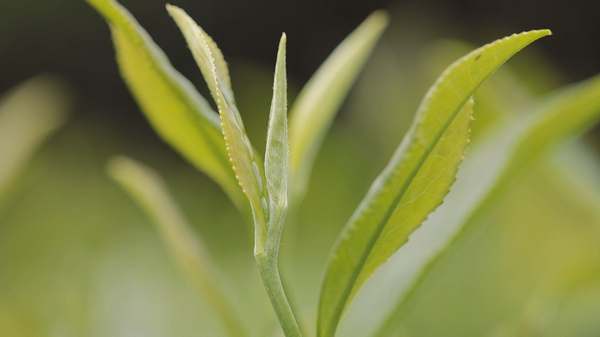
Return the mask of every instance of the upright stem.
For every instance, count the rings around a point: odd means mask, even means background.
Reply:
[[[265,244],[264,250],[255,253],[255,257],[257,262],[262,279],[271,302],[286,337],[300,337],[302,336],[294,314],[285,293],[278,270],[278,254],[281,232],[283,226],[284,214],[277,212],[275,214],[280,215],[276,219],[272,219],[272,223],[268,232]]]

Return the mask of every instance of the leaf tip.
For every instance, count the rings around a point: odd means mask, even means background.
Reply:
[[[376,17],[377,19],[383,23],[389,23],[390,19],[390,15],[387,11],[383,10],[375,10],[371,15],[372,17]]]
[[[368,17],[365,21],[365,22],[369,22],[373,25],[378,27],[379,29],[377,30],[382,30],[389,25],[390,19],[390,15],[387,11],[383,10],[376,10],[368,16]]]
[[[287,36],[285,32],[283,32],[281,38],[280,37],[279,48],[282,50],[284,50],[286,46],[287,40]]]
[[[166,9],[171,17],[175,18],[176,15],[180,15],[184,13],[183,9],[177,6],[167,3],[165,6]]]

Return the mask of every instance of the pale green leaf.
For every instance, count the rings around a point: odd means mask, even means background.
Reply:
[[[14,186],[13,181],[34,153],[50,135],[64,123],[69,104],[67,91],[62,83],[55,79],[47,77],[37,77],[26,82],[3,95],[0,101],[0,201],[6,197]]]
[[[121,74],[148,120],[158,134],[168,143],[199,169],[217,182],[224,190],[236,206],[245,216],[249,215],[248,204],[237,182],[229,161],[217,114],[210,107],[207,101],[200,95],[189,81],[173,68],[166,56],[128,11],[114,0],[87,0],[108,22],[111,30]]]
[[[324,137],[332,122],[336,113],[389,21],[387,13],[378,10],[372,14],[338,46],[307,83],[290,109],[290,153],[291,194],[296,200],[301,199],[305,192],[313,164]]]
[[[162,178],[150,168],[127,157],[115,157],[109,162],[108,171],[110,175],[134,200],[149,216],[157,227],[162,239],[172,258],[182,271],[197,288],[215,312],[230,336],[247,336],[236,313],[217,285],[215,275],[220,274],[207,251],[200,237],[194,232],[170,194],[166,185]]]
[[[457,169],[468,141],[468,130],[471,118],[471,104],[466,104],[473,93],[492,73],[514,54],[535,40],[551,33],[546,30],[523,33],[499,40],[475,50],[448,67],[428,92],[421,105],[412,126],[386,168],[376,180],[340,235],[329,261],[321,294],[318,321],[318,336],[332,336],[343,313],[367,278],[401,246],[407,241],[408,237],[443,200],[454,180]]]
[[[268,230],[264,250],[256,254],[256,260],[266,288],[285,335],[290,336],[302,336],[293,312],[283,288],[278,268],[278,257],[281,235],[287,210],[287,190],[289,170],[289,159],[287,125],[286,40],[287,35],[283,34],[280,41],[275,72],[273,95],[271,106],[267,139],[265,159],[265,171],[269,201],[269,215]]]
[[[266,224],[268,217],[268,207],[265,188],[264,169],[262,163],[247,137],[243,123],[233,97],[227,67],[220,51],[211,38],[180,8],[173,6],[167,5],[167,9],[181,30],[208,85],[219,110],[223,135],[227,146],[227,151],[238,181],[250,203],[254,219],[255,229],[255,249],[263,249],[264,241],[266,237]]]
[[[275,72],[274,87],[270,113],[265,156],[265,172],[267,189],[269,194],[269,205],[271,213],[271,220],[284,217],[282,215],[277,215],[274,213],[284,213],[287,208],[287,189],[289,169],[289,156],[287,122],[287,93],[286,64],[286,35],[283,33],[280,42]]]
[[[520,174],[542,156],[561,142],[583,132],[593,126],[600,118],[600,75],[581,83],[559,91],[542,100],[532,109],[531,113],[508,122],[493,135],[473,148],[463,166],[453,187],[453,192],[442,206],[431,215],[423,229],[415,235],[403,251],[392,258],[386,268],[388,278],[401,277],[401,281],[395,282],[394,287],[386,287],[386,297],[394,299],[396,308],[387,320],[384,331],[388,332],[393,330],[403,309],[403,305],[422,279],[429,273],[443,254],[455,247],[461,236],[473,230],[472,225],[479,222],[474,219],[480,219],[494,206],[495,202]],[[403,271],[403,276],[397,275],[392,270]]]

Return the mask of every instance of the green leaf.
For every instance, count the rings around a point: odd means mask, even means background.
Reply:
[[[289,170],[289,155],[287,121],[287,93],[286,64],[286,36],[284,33],[281,38],[279,48],[275,73],[273,96],[271,106],[265,156],[265,169],[266,183],[269,196],[269,208],[271,212],[271,223],[280,222],[283,226],[283,218],[287,209],[287,189]],[[269,231],[273,228],[270,224]],[[277,239],[277,249],[279,244]]]
[[[565,88],[547,98],[538,104],[526,121],[517,123],[528,126],[519,140],[519,145],[514,147],[514,151],[510,157],[511,159],[506,169],[503,173],[499,184],[503,186],[504,180],[514,179],[517,174],[533,163],[548,151],[560,143],[569,138],[582,133],[590,128],[598,121],[600,110],[600,74],[590,79],[577,85]]]
[[[275,72],[273,96],[270,114],[265,157],[265,171],[269,201],[269,218],[267,236],[264,250],[255,255],[259,269],[273,306],[284,332],[285,336],[302,336],[291,307],[287,298],[280,278],[278,266],[278,257],[281,235],[287,210],[287,189],[289,170],[289,159],[287,125],[287,106],[286,53],[286,35],[283,34],[280,41]]]
[[[476,219],[484,218],[495,202],[518,178],[524,171],[552,149],[562,142],[585,131],[600,120],[600,74],[577,85],[562,89],[537,103],[527,115],[512,120],[499,129],[495,134],[473,148],[462,167],[453,190],[446,203],[430,216],[424,231],[415,235],[406,250],[396,256],[390,261],[386,271],[403,270],[402,280],[393,287],[400,287],[399,292],[387,287],[387,297],[392,292],[396,308],[388,318],[384,329],[379,335],[384,336],[395,328],[405,303],[421,282],[431,271],[445,252],[454,249],[461,237],[474,230],[473,225],[477,223]],[[394,278],[393,273],[386,276]]]
[[[6,198],[14,187],[14,181],[18,174],[45,140],[65,122],[69,101],[67,91],[63,83],[53,78],[47,77],[37,77],[22,84],[5,94],[0,100],[0,202]]]
[[[312,77],[300,93],[290,111],[290,153],[291,195],[294,199],[299,201],[305,193],[313,164],[324,137],[332,122],[336,113],[389,21],[388,14],[380,10],[372,14],[338,46]]]
[[[149,216],[156,226],[172,258],[182,271],[197,288],[215,312],[230,336],[247,336],[236,313],[218,287],[215,276],[220,274],[207,251],[203,242],[194,232],[170,194],[165,183],[157,173],[148,167],[127,157],[116,157],[111,159],[108,165],[108,171],[110,175],[137,203]]]
[[[173,68],[166,56],[128,11],[114,0],[87,0],[108,22],[111,30],[121,74],[148,120],[158,134],[184,157],[199,169],[217,182],[224,190],[236,206],[245,216],[249,216],[248,204],[237,182],[229,161],[217,114],[210,107],[207,101],[200,95],[189,81]]]
[[[206,81],[218,107],[224,139],[227,146],[227,151],[238,181],[250,203],[254,220],[255,230],[255,250],[264,249],[264,241],[266,237],[266,225],[268,217],[268,207],[265,188],[264,170],[263,165],[246,134],[242,120],[234,100],[233,93],[231,89],[229,75],[226,64],[220,51],[213,41],[182,9],[174,6],[167,5],[167,9],[181,30]]]
[[[443,200],[453,182],[468,141],[468,130],[471,118],[471,104],[466,104],[473,93],[495,70],[514,54],[538,38],[551,34],[546,30],[523,33],[499,40],[475,50],[449,66],[430,89],[420,106],[412,126],[386,168],[376,180],[342,232],[330,258],[323,285],[320,301],[318,320],[318,336],[332,336],[343,313],[360,288],[376,269],[407,241],[408,237]]]

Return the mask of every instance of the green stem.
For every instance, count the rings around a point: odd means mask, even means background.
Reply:
[[[273,307],[286,337],[301,337],[302,335],[292,309],[285,293],[281,280],[278,268],[278,254],[281,232],[285,216],[285,212],[273,212],[278,215],[272,218],[271,223],[267,236],[264,249],[256,252],[255,256],[263,282]]]

